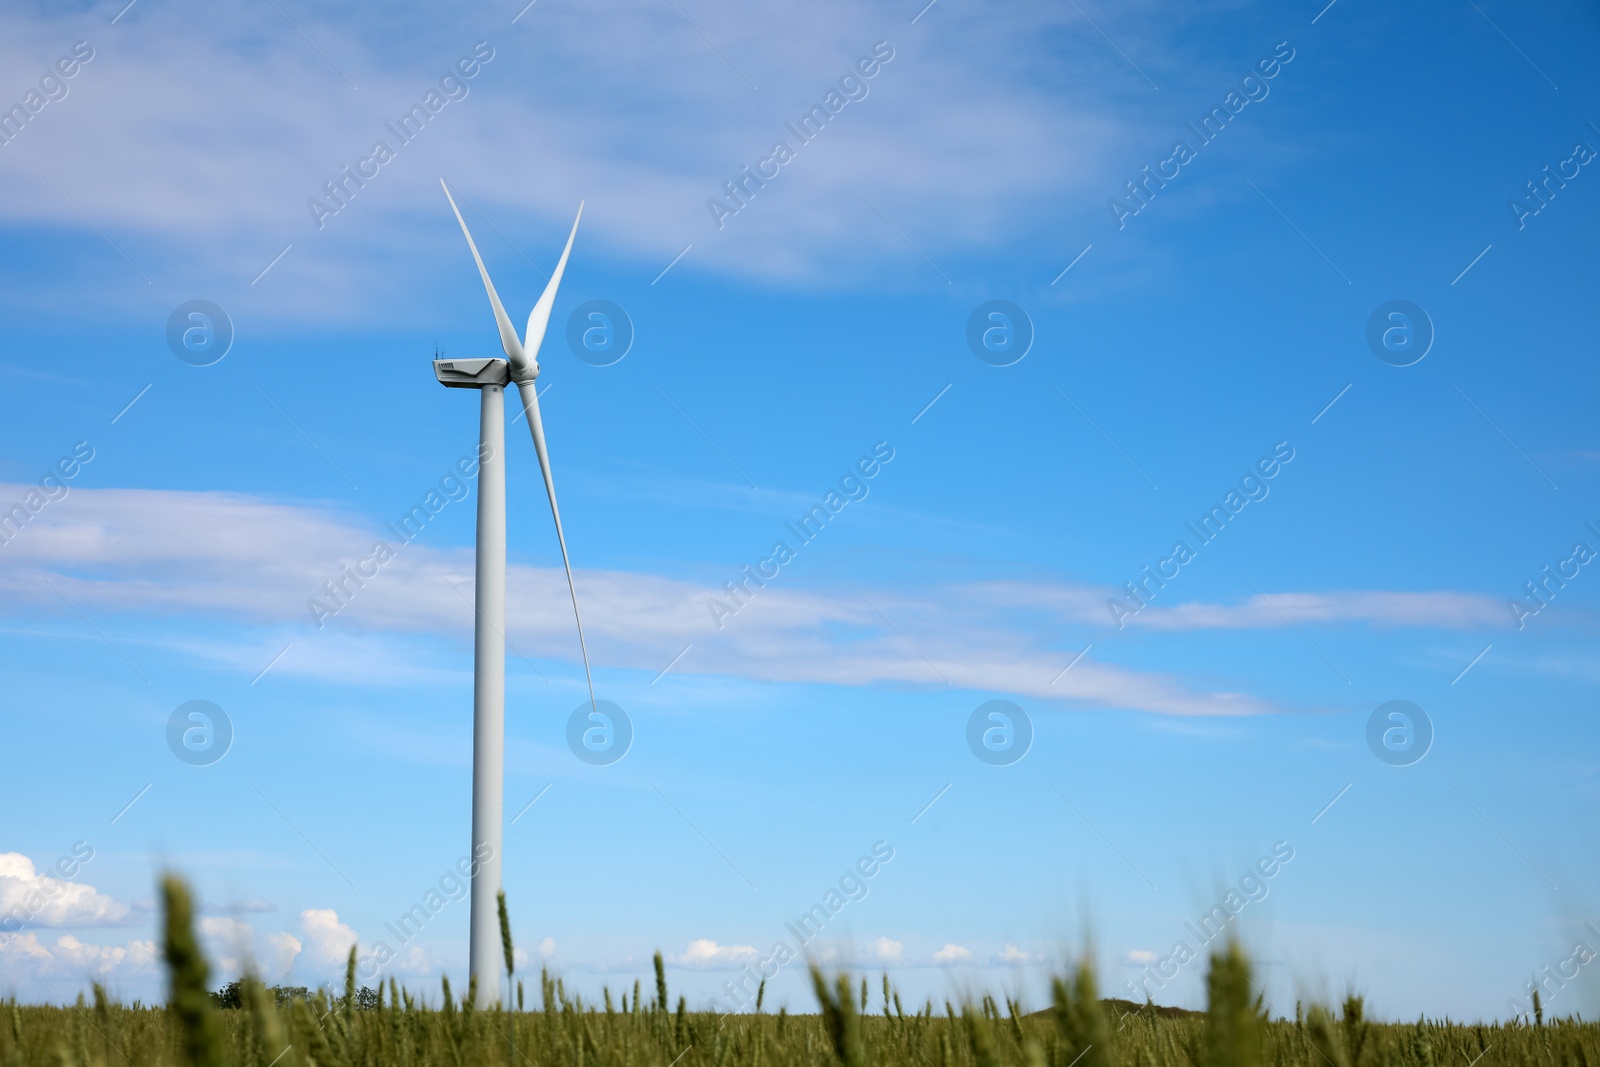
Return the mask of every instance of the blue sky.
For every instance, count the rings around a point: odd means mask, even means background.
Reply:
[[[584,991],[631,984],[659,947],[676,989],[707,1005],[879,841],[894,853],[807,947],[820,958],[890,976],[910,1002],[992,985],[1041,1004],[1048,967],[1092,951],[1108,992],[1196,1006],[1204,967],[1171,956],[1216,905],[1255,953],[1271,1004],[1364,991],[1380,1015],[1504,1016],[1540,968],[1577,977],[1545,990],[1552,1012],[1595,1011],[1598,988],[1573,945],[1600,950],[1594,813],[1599,441],[1595,438],[1596,14],[1580,4],[1077,5],[1051,11],[964,4],[493,3],[463,9],[137,3],[13,6],[2,18],[0,104],[24,108],[1,148],[1,505],[23,507],[0,550],[5,775],[0,776],[0,913],[34,898],[26,925],[0,945],[0,989],[57,1000],[99,976],[130,997],[159,995],[149,904],[155,872],[175,866],[195,881],[222,973],[253,959],[276,980],[329,980],[353,938],[370,947],[468,851],[474,485],[320,628],[307,605],[476,446],[474,397],[437,386],[431,355],[499,355],[492,317],[438,182],[449,180],[516,322],[542,289],[580,200],[585,213],[541,356],[544,416],[601,697],[625,709],[636,736],[624,759],[594,767],[567,749],[566,720],[586,692],[559,557],[532,450],[519,423],[509,428],[510,558],[505,883],[527,968],[543,960]],[[707,605],[875,449],[891,457],[736,615]],[[388,969],[413,987],[464,974],[467,909],[444,905]],[[167,747],[168,719],[191,699],[223,708],[235,736],[221,761],[195,767]],[[1035,735],[1022,759],[996,767],[968,749],[968,719],[991,699],[1018,704]],[[1421,707],[1434,735],[1424,758],[1398,766],[1368,747],[1368,720],[1392,699]],[[581,360],[566,339],[576,309],[598,299],[623,308],[635,337],[621,361]],[[966,341],[973,313],[997,299],[1022,308],[1034,338],[1021,361],[982,360]],[[167,322],[194,299],[220,306],[235,336],[218,362],[174,354]],[[1425,356],[1368,345],[1374,318],[1433,335]],[[724,189],[783,141],[790,157],[740,205]],[[811,1004],[793,964],[773,980],[772,1003]],[[388,147],[339,206],[324,187]],[[1124,595],[1146,566],[1169,575],[1143,606]],[[429,118],[405,143],[388,129],[416,104]],[[816,105],[831,116],[808,142],[789,129]],[[1189,529],[1217,506],[1230,518],[1209,542]],[[1191,129],[1216,108],[1228,121],[1207,141]]]

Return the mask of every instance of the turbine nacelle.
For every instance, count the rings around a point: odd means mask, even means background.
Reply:
[[[436,376],[442,385],[453,388],[480,388],[491,385],[504,386],[510,381],[509,365],[507,360],[496,358],[475,358],[471,359],[434,359],[433,365]]]

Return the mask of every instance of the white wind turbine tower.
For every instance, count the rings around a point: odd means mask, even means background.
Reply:
[[[501,887],[504,772],[504,712],[506,520],[504,448],[504,386],[516,382],[546,487],[571,595],[592,705],[595,697],[572,575],[554,488],[535,385],[539,372],[537,357],[582,214],[582,204],[556,268],[529,316],[524,338],[519,341],[465,223],[442,179],[441,183],[468,243],[489,297],[506,358],[434,360],[436,378],[447,387],[480,390],[480,461],[476,540],[473,799],[472,804],[472,856],[477,860],[482,846],[489,846],[471,881],[469,966],[479,1009],[499,1003],[501,946],[498,928],[497,894]]]

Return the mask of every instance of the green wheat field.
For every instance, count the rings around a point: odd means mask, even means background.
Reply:
[[[960,1005],[926,1003],[908,1015],[886,974],[873,986],[857,976],[811,969],[817,1012],[723,1014],[691,1010],[681,996],[673,1005],[658,953],[654,990],[605,990],[600,1005],[569,997],[560,981],[540,972],[537,1004],[527,1003],[520,981],[516,986],[517,1009],[471,1010],[471,998],[443,980],[434,1009],[393,981],[376,989],[356,987],[354,949],[342,991],[269,988],[248,978],[215,991],[194,931],[192,899],[182,882],[170,877],[163,882],[163,946],[170,984],[166,1007],[113,1003],[97,985],[92,1000],[58,1008],[5,1003],[0,1030],[0,1067],[155,1067],[168,1064],[195,1067],[477,1067],[521,1065],[580,1067],[1085,1067],[1489,1067],[1512,1064],[1600,1067],[1600,1026],[1575,1019],[1545,1019],[1537,1004],[1531,1021],[1483,1025],[1424,1019],[1402,1024],[1367,1021],[1360,998],[1351,996],[1336,1011],[1315,1005],[1292,1021],[1270,1019],[1252,983],[1249,962],[1236,944],[1211,958],[1207,978],[1208,1008],[1200,1013],[1100,998],[1090,967],[1053,980],[1051,1007],[1027,1014],[1017,1002],[988,996]],[[507,967],[511,967],[511,939],[502,897],[501,917]]]

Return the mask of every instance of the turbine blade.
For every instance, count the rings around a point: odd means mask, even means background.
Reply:
[[[515,372],[526,364],[527,358],[492,282],[467,226],[449,191],[448,187],[441,177],[441,184],[470,248],[490,300],[504,350]]]
[[[531,359],[537,360],[537,355],[547,328],[557,290],[565,270],[581,217],[584,205],[582,201],[563,252],[543,292],[531,312],[526,326],[524,346]]]
[[[526,383],[518,382],[518,389],[532,437],[551,508],[569,586],[592,707],[597,711],[597,707],[591,671],[573,577],[553,482],[535,384],[530,381]]]

